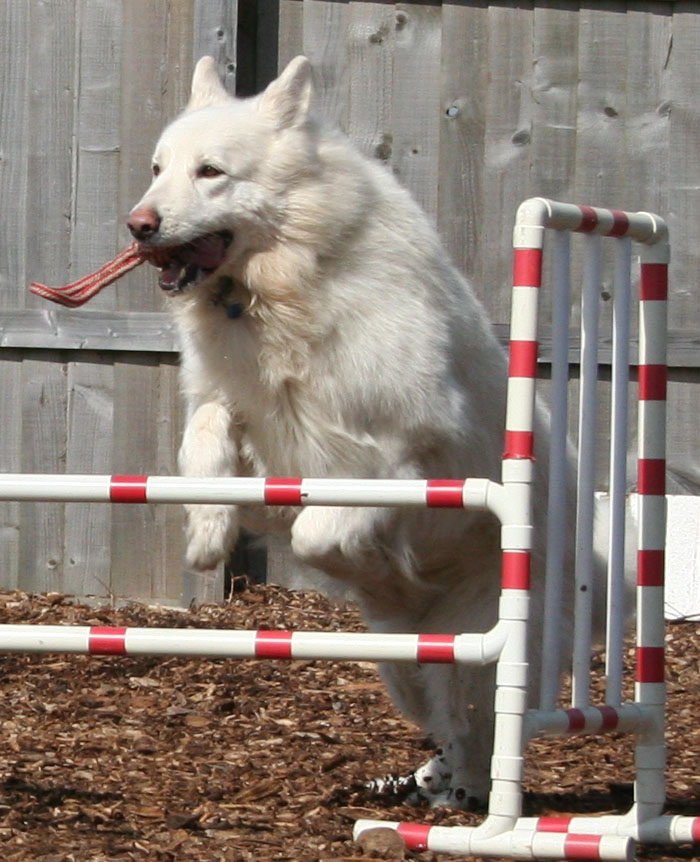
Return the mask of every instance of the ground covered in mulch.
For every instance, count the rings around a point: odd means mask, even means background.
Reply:
[[[480,815],[415,809],[391,799],[375,799],[364,787],[365,779],[392,772],[407,772],[428,756],[420,732],[397,715],[372,665],[347,663],[202,660],[139,657],[31,656],[0,655],[0,842],[4,861],[99,862],[106,860],[202,860],[222,862],[399,859],[411,856],[391,842],[363,848],[351,843],[352,822],[359,817],[458,824],[477,823]],[[0,622],[189,627],[361,630],[356,611],[315,594],[244,584],[223,606],[205,606],[185,612],[132,605],[121,609],[85,607],[58,595],[31,596],[0,592]],[[563,741],[539,741],[529,748],[527,814],[553,814],[624,811],[630,804],[631,752],[629,740],[609,737],[602,741],[576,737]],[[669,624],[669,812],[700,814],[700,658],[697,623]],[[641,850],[640,858],[661,860],[698,858],[698,848]],[[449,858],[425,852],[411,857],[424,862]]]

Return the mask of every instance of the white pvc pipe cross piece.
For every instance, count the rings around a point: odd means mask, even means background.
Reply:
[[[395,661],[421,663],[466,663],[483,665],[496,661],[503,643],[503,632],[497,628],[486,634],[393,634],[358,632],[314,632],[275,630],[231,630],[213,629],[6,624],[0,626],[0,651],[38,653],[50,652],[101,655],[156,655],[251,659],[375,661]]]
[[[0,474],[0,500],[60,502],[97,502],[135,504],[152,503],[182,503],[299,506],[422,506],[434,508],[490,508],[500,515],[508,503],[499,484],[483,479],[419,479],[413,480],[273,477],[267,478],[228,477],[224,478],[199,478],[164,476],[114,475],[11,474]]]

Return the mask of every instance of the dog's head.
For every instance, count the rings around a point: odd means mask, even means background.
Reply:
[[[227,93],[217,75],[213,58],[204,56],[195,67],[190,100],[183,114],[164,130],[156,146],[152,161],[153,179],[148,191],[130,213],[127,223],[130,231],[161,269],[160,284],[164,290],[177,291],[203,281],[223,265],[274,240],[286,215],[287,192],[313,163],[308,150],[314,146],[313,124],[309,121],[312,89],[310,64],[306,58],[298,56],[262,94],[252,99],[236,99]]]

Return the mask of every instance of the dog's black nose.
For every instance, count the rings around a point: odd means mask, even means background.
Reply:
[[[130,231],[135,238],[140,241],[144,241],[152,238],[157,232],[159,228],[161,220],[159,214],[153,209],[146,207],[139,207],[132,211],[127,221],[127,225]]]

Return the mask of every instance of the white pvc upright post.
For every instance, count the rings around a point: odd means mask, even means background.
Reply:
[[[563,586],[565,552],[568,538],[567,511],[567,461],[568,393],[570,290],[570,235],[568,231],[556,231],[552,235],[553,259],[551,408],[548,511],[547,516],[547,547],[545,585],[545,608],[561,607]],[[559,614],[545,614],[543,623],[542,664],[540,684],[540,709],[554,709],[559,688],[561,639],[561,620]]]
[[[610,511],[608,549],[608,581],[606,631],[606,703],[617,707],[622,701],[623,642],[625,611],[624,576],[625,560],[625,532],[628,414],[631,265],[631,241],[626,237],[615,241],[615,266],[613,290],[613,327],[610,460]]]
[[[639,354],[638,498],[639,518],[637,589],[637,656],[635,700],[651,710],[654,717],[639,740],[636,751],[637,770],[634,791],[635,805],[632,815],[641,820],[656,816],[662,811],[665,799],[665,775],[666,753],[664,736],[666,688],[665,681],[665,654],[664,595],[666,503],[665,490],[666,458],[665,433],[667,378],[666,346],[669,248],[667,243],[661,242],[653,247],[643,248],[641,258],[640,292]],[[700,840],[700,828],[695,835]]]
[[[579,412],[577,516],[576,531],[574,622],[574,650],[572,666],[572,706],[580,709],[589,705],[591,636],[593,600],[593,551],[597,383],[598,361],[598,306],[600,294],[600,236],[588,235],[584,238],[585,250],[581,303],[581,370]]]

